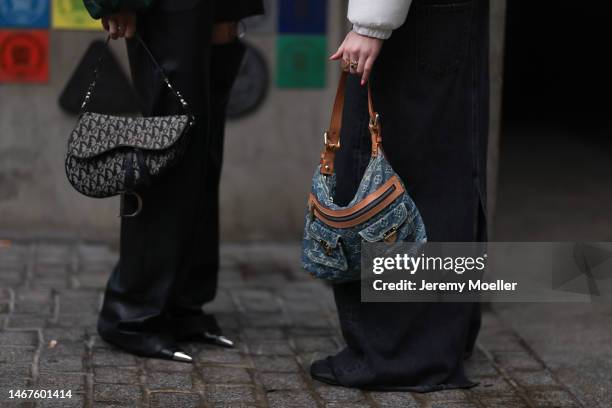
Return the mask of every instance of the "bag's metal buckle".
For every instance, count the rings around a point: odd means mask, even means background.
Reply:
[[[328,132],[324,132],[324,145],[331,150],[341,149],[340,148],[340,140],[335,144],[329,144]]]
[[[332,256],[333,254],[333,249],[330,244],[325,241],[320,241],[321,245],[323,248],[326,255],[327,256]]]
[[[374,117],[369,119],[369,128],[372,130],[378,130],[379,123],[380,119],[380,117],[378,113],[376,113]]]
[[[137,193],[133,191],[125,191],[121,193],[120,208],[120,212],[119,217],[124,218],[128,218],[137,216],[141,212],[143,205],[143,201],[141,196]],[[124,207],[125,195],[130,195],[135,197],[137,201],[137,206],[136,210],[131,213],[125,213],[124,211],[125,205]]]
[[[392,243],[396,242],[397,238],[398,227],[394,226],[383,234],[383,241],[387,243]]]

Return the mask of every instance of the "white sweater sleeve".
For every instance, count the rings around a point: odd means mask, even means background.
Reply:
[[[349,0],[348,13],[348,19],[353,25],[353,30],[359,34],[382,39],[386,39],[390,37],[393,30],[399,27],[405,22],[411,2],[413,0]]]

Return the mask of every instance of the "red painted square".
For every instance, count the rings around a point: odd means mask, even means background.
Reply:
[[[25,82],[44,83],[49,81],[49,35],[47,30],[0,30],[0,82],[22,83]]]

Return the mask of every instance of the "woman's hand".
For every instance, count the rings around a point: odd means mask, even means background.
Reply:
[[[120,37],[132,38],[136,30],[136,13],[119,12],[106,16],[102,17],[102,24],[104,28],[109,34],[112,39],[122,38]]]
[[[372,70],[375,61],[379,54],[384,40],[361,35],[351,30],[346,36],[344,40],[335,53],[329,58],[332,60],[342,59],[342,68],[346,71],[356,74],[362,75],[361,86],[366,83]]]

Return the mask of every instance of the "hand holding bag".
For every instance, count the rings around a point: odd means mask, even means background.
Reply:
[[[188,104],[178,91],[174,89],[167,77],[141,38],[136,36],[160,73],[169,90],[175,95],[179,102],[184,114],[152,117],[127,117],[106,115],[87,111],[88,104],[96,88],[98,73],[102,57],[98,60],[94,73],[94,78],[86,93],[78,120],[69,138],[65,167],[67,177],[71,185],[78,191],[86,196],[100,198],[128,194],[136,197],[139,206],[132,214],[124,214],[122,209],[121,216],[136,216],[140,211],[143,204],[137,189],[150,184],[181,158],[188,140],[188,131],[193,126],[195,121]]]
[[[334,171],[335,152],[340,148],[340,133],[344,103],[344,95],[347,73],[342,72],[337,91],[329,129],[324,135],[324,150],[321,155],[321,161],[314,174],[308,203],[302,247],[302,267],[315,277],[339,283],[360,279],[361,253],[362,242],[427,242],[425,227],[414,201],[409,197],[402,182],[385,157],[382,148],[382,136],[379,115],[374,111],[370,87],[368,83],[368,109],[370,118],[369,127],[372,142],[371,157],[356,194],[346,207],[337,206],[333,201],[336,178]]]

